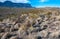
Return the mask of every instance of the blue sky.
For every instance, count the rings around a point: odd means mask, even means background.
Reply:
[[[8,0],[10,1],[18,3],[30,3],[32,6],[37,7],[60,7],[60,0]],[[0,0],[0,2],[3,2],[7,0],[5,0]]]

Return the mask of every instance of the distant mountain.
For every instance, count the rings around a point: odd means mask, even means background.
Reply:
[[[31,4],[27,3],[14,3],[10,1],[4,1],[6,2],[1,3],[3,2],[0,2],[0,7],[13,7],[24,8],[32,8]]]

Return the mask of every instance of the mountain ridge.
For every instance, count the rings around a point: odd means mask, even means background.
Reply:
[[[27,3],[14,3],[10,1],[6,1],[4,2],[0,2],[0,7],[12,7],[23,8],[32,8],[31,4]]]

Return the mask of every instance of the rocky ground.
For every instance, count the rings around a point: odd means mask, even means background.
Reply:
[[[30,14],[23,14],[18,17],[14,18],[10,18],[4,19],[4,20],[0,22],[0,39],[60,39],[60,14],[58,13],[54,13],[50,12],[46,14],[37,14],[39,15],[35,14],[30,13],[32,14],[28,13]]]

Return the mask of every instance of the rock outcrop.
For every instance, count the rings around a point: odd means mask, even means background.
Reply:
[[[4,20],[0,22],[0,39],[60,39],[60,14],[54,15],[53,13],[49,14],[51,13],[47,14],[39,14],[41,15],[34,14],[36,15],[32,14],[23,14],[19,17],[13,19],[11,18],[4,19]],[[36,16],[38,17],[35,17]]]

